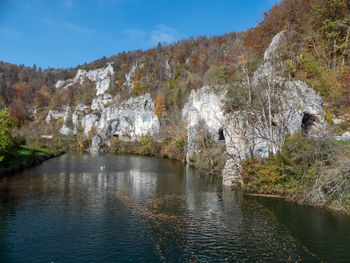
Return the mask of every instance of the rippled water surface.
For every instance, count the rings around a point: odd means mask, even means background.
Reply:
[[[65,155],[46,162],[39,166],[14,176],[0,180],[0,262],[322,262],[350,262],[350,218],[327,211],[301,207],[278,200],[243,196],[240,192],[230,190],[222,187],[219,178],[203,176],[177,162],[141,157],[109,155]],[[100,166],[106,166],[101,172]]]

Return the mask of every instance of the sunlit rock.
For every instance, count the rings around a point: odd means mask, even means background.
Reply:
[[[196,139],[204,128],[208,130],[211,135],[217,140],[219,140],[219,134],[225,124],[225,118],[222,109],[222,101],[224,98],[225,91],[217,87],[213,87],[205,86],[197,91],[193,90],[190,95],[188,103],[186,103],[182,112],[182,117],[187,125],[188,133],[187,157],[187,162],[193,154],[198,154],[198,150],[197,143]]]

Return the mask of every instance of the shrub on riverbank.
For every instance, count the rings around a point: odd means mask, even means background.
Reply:
[[[16,137],[12,136],[12,132],[15,127],[16,127],[17,121],[14,119],[10,117],[10,113],[6,110],[2,109],[4,110],[0,110],[0,166],[6,166],[11,159],[13,159],[17,152],[20,145],[25,144],[25,139],[21,137]]]
[[[163,140],[159,142],[155,140],[149,135],[143,135],[140,141],[122,141],[116,138],[112,141],[111,150],[113,152],[127,154],[136,154],[148,156],[152,156],[169,159],[184,161],[185,157],[185,142],[184,138],[180,138],[177,140]]]
[[[13,132],[16,127],[17,121],[11,117],[7,110],[0,110],[0,175],[15,172],[30,165],[60,154],[61,152],[54,148],[42,148],[27,146],[23,146],[27,143],[23,136],[12,136]]]
[[[217,142],[209,132],[204,124],[200,123],[200,128],[197,135],[196,142],[198,153],[190,158],[190,163],[202,173],[217,174],[222,174],[222,171],[226,163],[227,158],[226,157],[226,146],[225,142]]]
[[[307,138],[300,135],[294,135],[287,138],[283,149],[277,154],[264,159],[250,159],[243,162],[242,178],[244,183],[244,187],[246,191],[255,193],[281,195],[291,200],[301,203],[316,206],[330,206],[350,212],[350,165],[349,161],[350,155],[350,145],[345,143],[323,138]]]

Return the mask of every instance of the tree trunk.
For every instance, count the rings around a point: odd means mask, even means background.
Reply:
[[[345,43],[345,47],[343,52],[342,67],[344,67],[345,63],[345,59],[348,48],[348,46],[347,48],[350,34],[350,28],[348,25],[346,36]]]
[[[337,63],[336,62],[336,50],[337,52],[336,48],[337,42],[335,38],[334,37],[333,44],[333,60],[332,65],[333,63],[332,67],[335,68]]]

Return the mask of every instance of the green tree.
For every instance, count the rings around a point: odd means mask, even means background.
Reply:
[[[5,110],[0,110],[0,163],[4,162],[5,161],[13,154],[16,149],[16,142],[14,138],[13,138],[11,134],[12,130],[16,125],[16,121],[10,117],[10,113]]]
[[[6,84],[5,80],[0,77],[0,96],[3,96],[5,99],[6,89]]]
[[[181,108],[183,99],[183,94],[181,88],[178,88],[176,94],[176,105],[179,107],[177,108]]]

